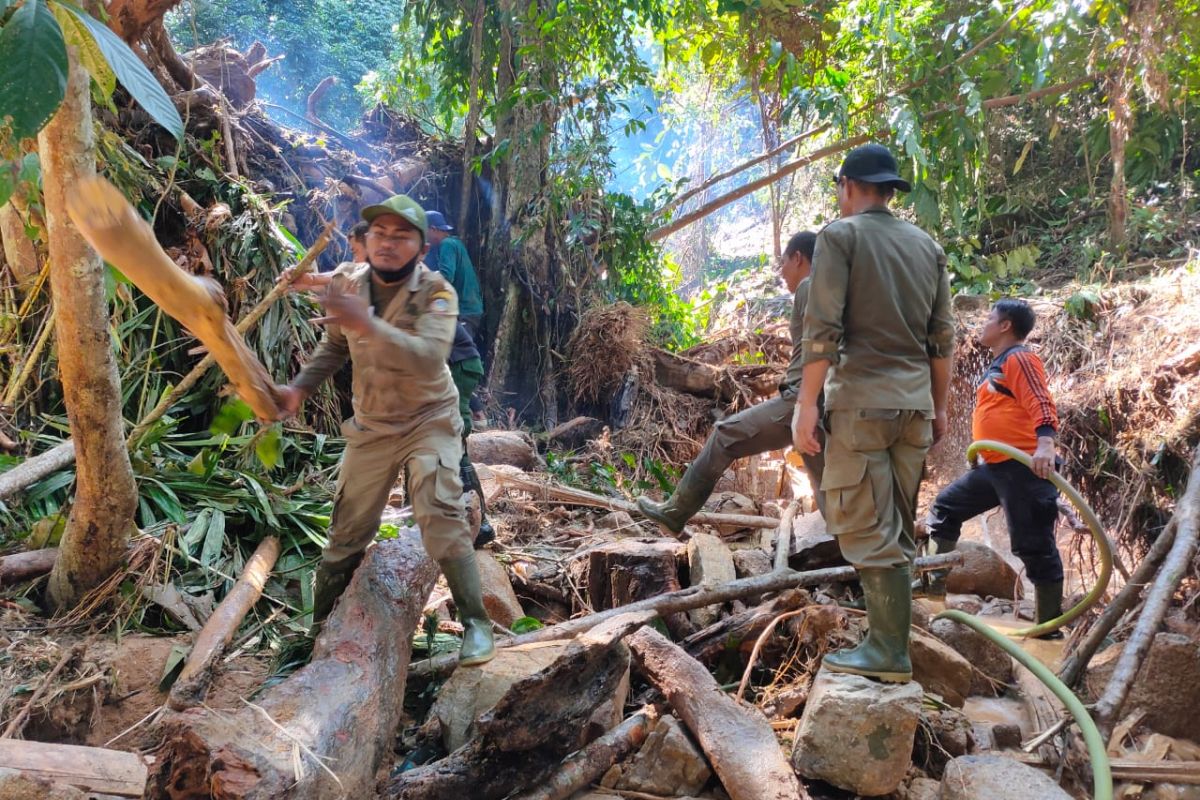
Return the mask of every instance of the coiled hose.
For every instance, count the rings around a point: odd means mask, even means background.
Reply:
[[[1101,564],[1100,573],[1096,583],[1080,602],[1057,618],[1023,629],[1011,632],[1010,636],[1035,637],[1057,630],[1080,616],[1099,600],[1107,589],[1113,570],[1113,549],[1096,514],[1075,488],[1062,478],[1056,471],[1052,471],[1049,478],[1055,486],[1072,504],[1078,511],[1090,530],[1096,545]],[[976,456],[981,450],[993,451],[1004,455],[1032,468],[1032,459],[1027,453],[1004,443],[988,440],[980,440],[972,443],[967,450],[967,460],[973,463]]]

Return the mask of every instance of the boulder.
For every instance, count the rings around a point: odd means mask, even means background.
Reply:
[[[913,755],[913,763],[929,775],[940,776],[947,762],[952,758],[968,754],[974,751],[973,723],[964,713],[951,709],[923,709],[919,726],[915,739]]]
[[[1193,713],[1180,713],[1181,709],[1200,709],[1200,682],[1195,679],[1200,673],[1200,642],[1180,634],[1157,633],[1141,669],[1130,690],[1122,715],[1128,715],[1137,710],[1145,711],[1144,724],[1158,733],[1200,742],[1200,715]],[[1093,659],[1086,676],[1086,687],[1090,696],[1096,699],[1102,694],[1124,645],[1116,644],[1104,650]]]
[[[704,756],[675,716],[668,715],[659,718],[649,732],[645,741],[637,753],[625,763],[612,767],[601,782],[604,787],[667,797],[677,797],[698,793],[710,779],[712,772]]]
[[[493,660],[477,667],[456,670],[442,687],[429,713],[439,719],[444,744],[449,752],[465,744],[473,736],[473,726],[480,715],[490,710],[513,685],[551,665],[568,645],[567,640],[523,645],[498,650]],[[591,719],[591,723],[581,737],[580,745],[619,724],[630,685],[627,671],[610,701],[599,707]],[[629,656],[626,650],[625,658],[628,663]]]
[[[690,586],[716,586],[736,580],[736,572],[732,555],[727,545],[718,537],[709,534],[695,533],[687,544],[690,582]],[[714,605],[690,610],[688,614],[694,625],[702,628],[718,620],[721,606]]]
[[[769,573],[773,568],[772,558],[764,551],[756,547],[733,550],[732,556],[737,578],[747,578]]]
[[[946,609],[960,610],[967,614],[978,615],[983,608],[984,603],[978,596],[969,594],[946,594],[945,605]]]
[[[799,774],[810,779],[818,779],[855,793],[870,797],[887,794],[896,790],[908,772],[923,695],[921,686],[915,682],[887,684],[852,675],[832,673],[821,669],[813,683],[793,748],[792,763]]]
[[[1003,693],[1006,685],[1012,682],[1014,673],[1012,658],[981,634],[966,626],[948,619],[942,619],[931,622],[930,632],[965,658],[974,667],[969,693],[988,696],[995,696]]]
[[[481,579],[483,599],[490,618],[504,627],[511,627],[515,620],[525,615],[513,589],[507,570],[488,551],[477,551],[476,556]]]
[[[928,631],[931,625],[932,619],[936,612],[925,600],[914,598],[912,603],[911,614],[911,623],[913,627]]]
[[[959,594],[975,594],[984,597],[992,596],[1007,599],[1018,599],[1021,595],[1021,583],[1019,575],[998,552],[984,545],[967,541],[960,541],[956,549],[964,555],[963,563],[952,568],[947,579],[947,592]]]
[[[947,645],[932,636],[913,629],[910,639],[910,652],[913,668],[913,680],[919,683],[926,692],[940,696],[946,704],[961,709],[970,689],[973,670],[969,662]]]
[[[618,510],[606,514],[595,521],[595,525],[596,529],[616,532],[640,532],[640,528],[628,512]]]
[[[487,465],[507,465],[526,470],[533,469],[539,462],[532,438],[523,432],[502,430],[489,430],[473,433],[469,436],[467,442],[467,451],[472,463]]]
[[[899,800],[939,800],[940,786],[938,781],[930,778],[916,777],[907,786],[902,788],[897,794]]]
[[[1071,796],[1046,775],[1031,767],[1000,755],[974,755],[955,758],[946,765],[941,784],[940,800],[996,800],[1000,798],[1026,798],[1030,800],[1070,800]]]

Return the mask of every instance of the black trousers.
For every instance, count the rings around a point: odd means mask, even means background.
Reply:
[[[996,463],[987,463],[976,466],[940,492],[928,514],[926,524],[930,537],[948,541],[958,541],[963,522],[1000,505],[1005,513],[1012,551],[1024,564],[1029,578],[1035,585],[1062,581],[1063,567],[1055,537],[1058,491],[1050,481],[1039,478],[1025,465],[1011,459]]]

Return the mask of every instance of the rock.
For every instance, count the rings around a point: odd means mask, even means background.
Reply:
[[[709,534],[695,533],[686,545],[689,565],[690,586],[716,586],[736,580],[736,572],[732,556],[728,547],[720,538]],[[698,627],[704,627],[718,620],[720,612],[720,605],[715,605],[691,610],[688,614],[693,623]]]
[[[846,564],[835,537],[827,532],[824,520],[819,513],[798,516],[795,523],[792,546],[789,557],[789,568],[802,571],[818,569]]]
[[[993,745],[995,749],[1015,749],[1021,746],[1022,740],[1022,733],[1019,725],[1012,723],[1005,723],[1001,724],[997,724],[991,727],[991,736]]]
[[[966,626],[948,619],[942,619],[933,621],[929,629],[932,634],[964,657],[973,668],[969,694],[996,696],[1003,693],[1006,685],[1013,681],[1013,660],[998,647],[989,641],[981,634]]]
[[[939,800],[940,786],[938,781],[930,778],[916,777],[898,793],[898,800]]]
[[[821,669],[813,683],[792,752],[792,763],[801,776],[821,780],[860,795],[877,796],[894,791],[904,779],[909,766],[923,695],[921,686],[915,682],[887,684],[852,675],[832,673]]]
[[[913,763],[930,775],[940,776],[947,762],[952,758],[974,752],[973,726],[971,720],[961,712],[950,709],[926,710],[922,711],[919,727],[915,739],[913,755]]]
[[[637,524],[629,513],[625,511],[613,511],[601,517],[595,521],[595,527],[600,530],[619,531],[639,531]]]
[[[656,721],[639,751],[605,776],[604,786],[621,790],[670,797],[676,797],[698,793],[712,776],[711,770],[701,751],[693,742],[684,728],[674,716],[667,715]]]
[[[509,465],[525,470],[533,469],[539,462],[532,438],[523,432],[502,430],[474,432],[468,437],[467,448],[470,459],[474,464],[495,465]]]
[[[747,578],[769,573],[773,567],[772,559],[766,552],[756,547],[734,550],[732,556],[737,578]]]
[[[974,755],[955,758],[946,765],[941,784],[941,800],[996,800],[1000,798],[1027,798],[1031,800],[1070,800],[1071,796],[1046,775],[1031,767],[1000,755]]]
[[[0,796],[6,800],[85,800],[90,796],[75,787],[50,782],[49,780],[25,774],[18,770],[0,767]]]
[[[704,506],[704,510],[725,514],[758,515],[758,506],[748,497],[738,492],[728,491],[713,494]]]
[[[964,563],[952,568],[947,579],[947,592],[959,594],[975,594],[984,597],[992,596],[1007,599],[1019,599],[1021,582],[1017,573],[999,553],[984,545],[967,541],[959,541],[957,551],[963,553]]]
[[[1200,742],[1200,715],[1193,713],[1180,713],[1182,709],[1200,709],[1200,681],[1195,680],[1200,671],[1200,643],[1180,634],[1158,633],[1132,686],[1122,716],[1141,710],[1147,712],[1143,723],[1158,733]],[[1115,663],[1124,645],[1116,644],[1104,650],[1094,658],[1086,676],[1086,687],[1091,698],[1099,698],[1109,680]]]
[[[475,551],[481,579],[484,603],[490,618],[504,627],[511,627],[514,621],[526,615],[516,596],[506,569],[488,551]]]
[[[1137,789],[1146,788],[1140,795],[1140,800],[1200,800],[1200,786],[1192,785],[1159,783],[1149,787],[1138,785]],[[1139,797],[1137,794],[1126,795],[1118,788],[1116,796],[1121,797],[1132,796]]]
[[[472,727],[479,716],[492,708],[515,683],[549,666],[570,643],[563,641],[531,644],[499,649],[493,660],[477,667],[456,670],[441,688],[430,713],[439,720],[444,744],[449,752],[468,742],[472,735]],[[620,722],[629,686],[628,672],[610,701],[598,708],[580,741],[581,745]]]
[[[982,599],[975,595],[967,594],[946,594],[945,605],[947,609],[961,610],[965,613],[977,616],[984,606]]]
[[[560,450],[575,450],[580,448],[589,441],[602,435],[606,425],[600,420],[585,416],[578,416],[551,429],[546,436],[546,440],[549,445]]]
[[[913,678],[927,692],[941,696],[944,702],[956,708],[961,708],[970,690],[973,671],[969,662],[947,645],[933,637],[913,629],[910,639],[910,654],[913,666]]]
[[[912,618],[911,623],[913,627],[928,631],[930,628],[934,614],[936,613],[925,600],[913,598],[912,607]]]

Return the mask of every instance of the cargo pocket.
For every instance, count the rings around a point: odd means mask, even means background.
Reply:
[[[858,532],[876,527],[878,523],[878,516],[872,483],[867,474],[869,460],[867,456],[854,452],[844,452],[833,462],[826,463],[822,477],[821,486],[825,502],[825,516],[829,533],[836,536]]]

